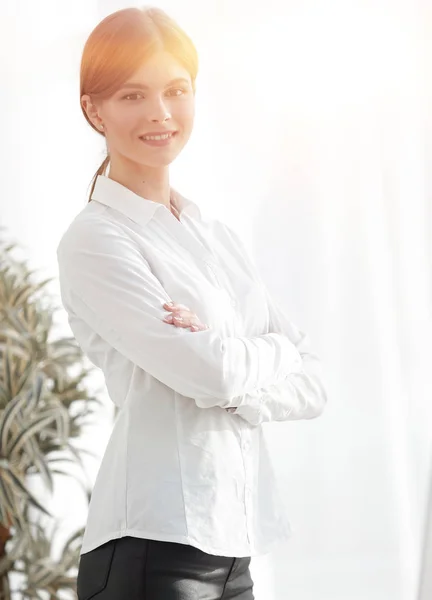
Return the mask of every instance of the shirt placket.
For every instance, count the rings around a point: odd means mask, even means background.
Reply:
[[[214,283],[219,289],[224,289],[229,296],[230,305],[234,310],[238,305],[236,298],[232,295],[228,293],[229,286],[225,283],[226,281],[225,276],[222,270],[219,266],[214,259],[211,260],[207,259],[204,262],[208,272],[211,276]]]
[[[196,231],[196,227],[187,220],[184,224],[185,227],[192,227],[193,231],[192,236],[194,237],[193,244],[200,244],[201,250],[202,261],[207,272],[210,276],[214,285],[219,289],[225,291],[229,297],[229,301],[232,308],[235,309],[238,304],[237,299],[229,292],[230,286],[225,274],[223,270],[220,266],[211,248],[211,247],[205,239],[199,242],[197,238],[201,239],[201,235]],[[181,231],[183,243],[190,243],[184,238],[185,230]]]
[[[240,428],[240,442],[244,468],[244,507],[246,523],[246,528],[247,540],[249,544],[252,544],[254,540],[252,538],[254,510],[253,503],[253,489],[252,485],[253,479],[253,465],[251,431],[245,428]]]
[[[243,498],[245,515],[246,529],[246,535],[248,544],[252,544],[253,518],[253,465],[251,431],[243,426],[239,423],[240,444],[244,468],[244,481]],[[227,289],[228,286],[223,287],[223,279],[225,275],[216,262],[207,258],[204,262],[213,279],[214,284],[221,289]],[[235,299],[231,297],[231,306],[235,307],[237,303]]]

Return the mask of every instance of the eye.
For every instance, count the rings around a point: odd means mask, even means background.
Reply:
[[[139,94],[129,94],[125,96],[122,98],[126,100],[134,96],[139,96]]]
[[[167,94],[170,96],[180,96],[186,93],[187,93],[188,90],[184,88],[173,88],[169,90],[168,90]],[[139,96],[143,97],[139,94],[140,93],[136,93],[132,94],[129,94],[123,97],[124,100],[135,99]],[[175,93],[170,93],[173,92]]]
[[[176,92],[180,92],[180,94],[178,93],[172,94],[175,96],[183,95],[183,94],[187,93],[187,89],[181,88],[172,88],[168,93],[173,91]]]

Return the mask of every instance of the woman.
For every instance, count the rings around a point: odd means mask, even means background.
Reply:
[[[320,415],[327,401],[318,358],[310,352],[306,335],[297,329],[274,303],[238,236],[224,223],[204,216],[198,206],[170,187],[168,167],[188,141],[193,127],[197,55],[190,38],[162,10],[129,8],[109,15],[93,30],[84,47],[81,66],[81,108],[90,126],[106,138],[108,155],[96,173],[89,200],[61,238],[57,251],[62,299],[75,338],[93,363],[103,370],[109,395],[119,410],[93,490],[81,553],[77,585],[79,599],[206,600],[252,600],[253,584],[249,569],[251,556],[270,551],[274,544],[287,539],[292,532],[278,495],[262,431],[263,422],[313,418]]]

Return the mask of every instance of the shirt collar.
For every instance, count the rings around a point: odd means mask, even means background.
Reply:
[[[164,209],[169,210],[163,204],[149,200],[138,195],[122,184],[117,182],[105,175],[98,175],[96,179],[94,189],[90,199],[95,200],[123,213],[132,220],[143,226],[147,224],[153,217],[157,210]],[[197,204],[186,198],[171,187],[174,196],[174,200],[178,208],[180,217],[186,215],[201,220],[202,218],[201,212]]]

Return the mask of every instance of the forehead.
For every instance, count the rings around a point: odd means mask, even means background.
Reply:
[[[165,51],[158,51],[147,58],[144,62],[127,81],[138,81],[144,84],[153,85],[164,84],[171,80],[182,77],[190,81],[190,76],[188,70],[171,54]]]

